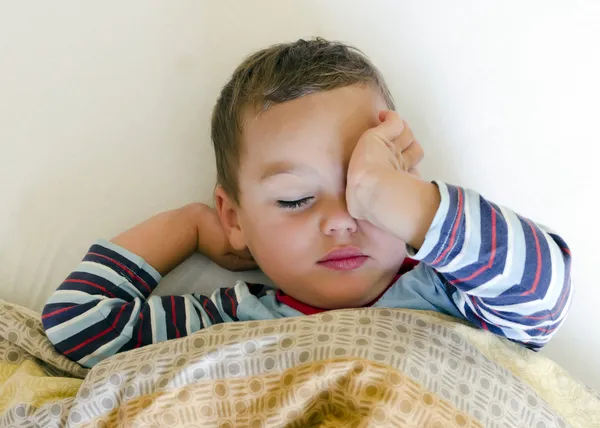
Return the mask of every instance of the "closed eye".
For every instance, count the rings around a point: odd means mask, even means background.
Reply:
[[[300,199],[291,201],[279,200],[277,202],[278,207],[286,209],[297,209],[310,202],[315,197],[307,197]]]

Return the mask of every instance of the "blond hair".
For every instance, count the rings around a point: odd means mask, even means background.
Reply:
[[[244,114],[250,110],[259,111],[266,109],[275,104],[293,100],[309,94],[356,84],[367,84],[379,89],[389,108],[394,110],[394,102],[387,86],[380,72],[360,50],[348,45],[319,38],[311,40],[300,40],[290,43],[274,45],[253,54],[240,64],[222,90],[213,110],[211,128],[211,137],[215,152],[217,172],[217,182],[235,202],[239,204],[239,188],[237,177],[240,161],[240,146]]]

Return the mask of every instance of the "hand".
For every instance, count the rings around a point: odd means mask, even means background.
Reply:
[[[215,210],[206,206],[202,214],[198,228],[198,246],[197,251],[204,255],[218,265],[231,271],[240,271],[257,269],[257,265],[247,248],[243,251],[237,251],[233,249],[225,233]]]
[[[355,218],[367,220],[377,225],[377,219],[371,214],[380,185],[385,176],[391,174],[410,174],[416,177],[420,177],[417,167],[423,158],[424,154],[422,147],[415,138],[407,123],[401,119],[395,111],[382,111],[379,115],[380,124],[376,127],[367,130],[360,138],[352,154],[348,169],[346,195],[349,214]]]

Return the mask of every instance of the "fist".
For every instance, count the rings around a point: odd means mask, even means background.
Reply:
[[[377,225],[373,211],[377,201],[378,190],[385,178],[391,174],[409,174],[420,177],[416,168],[423,158],[424,154],[422,147],[415,139],[411,130],[395,111],[382,111],[379,115],[380,124],[364,132],[357,143],[350,159],[347,175],[346,197],[348,210],[352,217],[369,221]]]

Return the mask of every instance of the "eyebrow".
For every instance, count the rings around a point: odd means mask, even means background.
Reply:
[[[263,170],[261,176],[260,181],[263,181],[280,174],[307,175],[311,173],[315,173],[315,169],[309,166],[305,165],[301,165],[295,164],[285,161],[280,161],[267,165]]]

